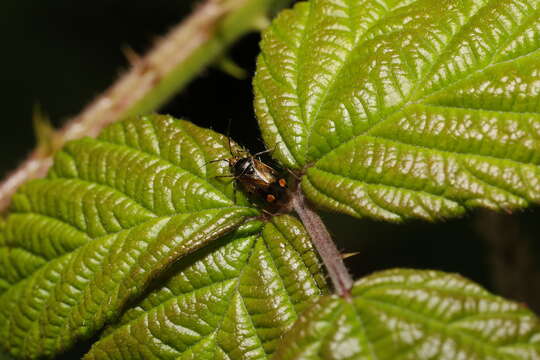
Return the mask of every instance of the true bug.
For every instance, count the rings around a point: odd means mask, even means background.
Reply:
[[[253,155],[237,153],[233,153],[229,137],[229,150],[232,156],[229,158],[214,160],[210,162],[227,161],[231,174],[229,175],[221,175],[216,177],[232,177],[241,188],[255,199],[261,201],[272,209],[278,209],[286,205],[289,199],[288,185],[286,179],[280,176],[279,172],[256,157],[273,150],[268,150],[257,153]]]

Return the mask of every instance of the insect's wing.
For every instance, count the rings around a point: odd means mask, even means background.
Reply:
[[[258,161],[254,161],[254,163],[255,177],[259,180],[268,184],[275,182],[277,179],[277,171],[271,167],[262,162],[257,160]]]

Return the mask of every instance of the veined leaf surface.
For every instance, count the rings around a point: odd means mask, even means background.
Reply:
[[[508,212],[540,201],[540,0],[313,0],[297,4],[294,9],[283,12],[264,33],[254,82],[256,111],[266,143],[280,162],[289,167],[307,169],[301,186],[312,201],[326,208],[357,216],[397,221],[407,218],[437,219],[460,215],[467,209],[479,206]]]
[[[148,285],[178,260],[238,227],[250,216],[257,215],[257,211],[247,206],[232,203],[233,183],[214,177],[228,171],[225,164],[218,162],[207,164],[209,160],[230,156],[226,138],[213,132],[167,116],[150,116],[117,123],[106,129],[98,139],[83,139],[69,143],[56,157],[48,178],[33,181],[23,186],[14,197],[10,215],[0,226],[0,346],[18,357],[32,358],[55,355],[69,348],[78,340],[92,336],[107,323],[115,320],[129,301],[141,295]],[[240,204],[246,204],[245,198],[238,194]]]
[[[535,315],[523,306],[490,294],[479,286],[459,276],[439,272],[397,269],[374,274],[359,281],[353,287],[351,301],[335,296],[322,297],[318,303],[307,309],[286,336],[273,358],[277,360],[319,360],[357,359],[362,360],[393,360],[400,359],[421,360],[434,359],[499,360],[538,359],[540,355],[540,323]]]
[[[164,285],[153,290],[140,302],[127,311],[117,326],[108,330],[87,355],[87,360],[176,359],[265,359],[270,357],[279,343],[284,332],[289,329],[302,311],[326,291],[320,264],[304,229],[297,220],[289,216],[281,216],[266,224],[261,231],[254,223],[242,228],[227,238],[220,240],[216,245],[205,248],[194,258],[190,258],[177,264],[172,270],[174,274]]]

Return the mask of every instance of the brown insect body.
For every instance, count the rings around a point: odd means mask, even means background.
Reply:
[[[285,179],[280,177],[277,171],[263,162],[253,156],[241,157],[235,156],[227,160],[232,174],[237,182],[248,194],[252,194],[266,203],[274,207],[278,207],[286,203],[288,199],[288,194],[287,183]]]

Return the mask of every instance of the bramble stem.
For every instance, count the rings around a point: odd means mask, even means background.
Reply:
[[[71,119],[60,129],[52,134],[48,147],[38,146],[16,170],[0,183],[0,214],[8,208],[12,196],[20,185],[31,179],[45,176],[52,163],[53,155],[68,141],[87,136],[96,136],[107,125],[132,115],[137,115],[154,111],[173,95],[179,91],[204,68],[224,55],[227,48],[239,38],[250,31],[259,30],[264,24],[268,24],[266,18],[270,12],[288,4],[292,0],[206,0],[186,19],[175,27],[150,50],[144,57],[130,56],[131,69],[117,80],[114,84],[91,103],[77,116]]]
[[[307,202],[299,184],[291,199],[293,208],[300,218],[311,238],[313,243],[324,263],[336,292],[339,295],[346,298],[350,298],[350,290],[353,284],[353,281],[343,261],[342,257],[322,220],[319,216],[310,206]]]

